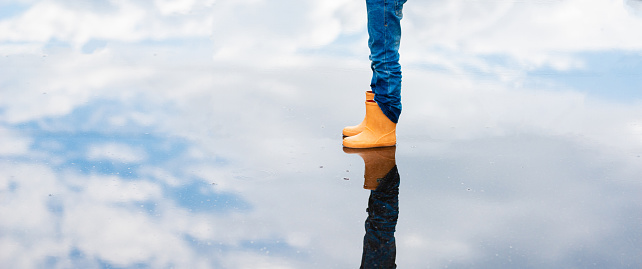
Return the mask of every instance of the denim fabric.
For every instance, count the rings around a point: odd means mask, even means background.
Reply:
[[[368,203],[368,216],[365,223],[365,228],[366,232],[364,239],[362,259],[360,268],[364,269],[371,268],[396,268],[396,241],[394,235],[399,213],[399,204],[398,199],[400,182],[400,178],[396,164],[380,181],[376,190],[371,191]]]
[[[371,88],[375,95],[375,100],[386,116],[392,121],[397,123],[402,109],[401,100],[401,67],[399,63],[399,48],[401,36],[401,30],[400,21],[402,18],[402,8],[406,0],[366,0],[368,20],[368,26],[371,67],[373,74],[371,84]]]

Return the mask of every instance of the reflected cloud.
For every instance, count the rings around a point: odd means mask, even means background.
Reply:
[[[177,162],[182,154],[188,163],[196,161],[185,155],[185,149],[168,147],[173,141],[164,141],[159,137],[148,136],[144,138],[115,138],[111,136],[84,135],[70,136],[39,132],[28,155],[37,156],[36,163],[15,154],[0,160],[0,211],[3,216],[0,226],[0,244],[5,256],[0,256],[3,266],[30,268],[44,267],[53,268],[75,267],[96,268],[108,266],[128,267],[134,264],[146,264],[150,267],[164,267],[170,264],[182,267],[193,267],[200,263],[194,252],[203,247],[193,242],[210,241],[218,237],[212,230],[221,230],[224,224],[217,224],[219,219],[250,210],[248,203],[236,194],[219,190],[216,185],[206,179],[194,177],[175,169],[171,171],[172,176],[180,181],[177,185],[167,184],[160,174],[150,174],[140,167],[156,167],[168,162]],[[212,167],[222,167],[221,162],[214,159]],[[87,148],[90,153],[101,149],[97,158],[95,154],[84,154]],[[159,156],[159,153],[172,153],[171,158]],[[149,158],[137,157],[151,153],[155,155]],[[132,145],[141,146],[132,152]],[[11,137],[3,136],[3,141]]]
[[[627,8],[628,8],[629,12],[630,12],[638,16],[642,17],[642,1],[638,0],[624,0]]]

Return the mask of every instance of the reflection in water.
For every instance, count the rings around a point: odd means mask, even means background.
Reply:
[[[366,232],[363,243],[363,251],[361,263],[361,268],[396,268],[395,260],[396,258],[396,246],[394,234],[399,212],[398,196],[399,192],[400,179],[395,160],[395,155],[396,147],[388,147],[386,148],[356,149],[344,148],[344,152],[361,156],[364,161],[365,166],[364,179],[364,188],[371,190],[367,207],[368,216],[365,222],[365,228]]]

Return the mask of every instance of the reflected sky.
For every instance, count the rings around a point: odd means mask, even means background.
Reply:
[[[380,171],[392,169],[380,163],[370,171],[362,154],[347,154],[341,146],[341,128],[363,119],[362,98],[370,80],[365,27],[365,5],[357,1],[257,1],[253,0],[183,1],[160,0],[137,4],[126,1],[5,1],[0,3],[0,268],[358,268],[362,260],[368,203]],[[396,264],[401,268],[641,268],[642,167],[642,38],[636,34],[642,26],[639,1],[464,1],[410,1],[405,7],[401,52],[404,71],[403,110],[397,132],[396,167],[402,182],[399,186],[399,214],[395,232]]]

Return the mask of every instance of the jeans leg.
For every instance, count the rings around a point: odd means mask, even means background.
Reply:
[[[401,36],[401,30],[400,21],[403,17],[402,12],[402,8],[406,0],[366,0],[368,19],[368,26],[371,67],[373,74],[371,84],[371,88],[375,95],[375,100],[379,105],[385,115],[392,121],[397,123],[402,108],[401,103],[401,67],[399,63],[399,48]]]

